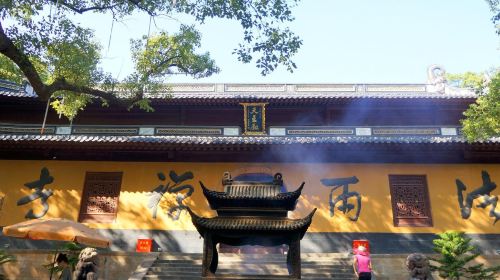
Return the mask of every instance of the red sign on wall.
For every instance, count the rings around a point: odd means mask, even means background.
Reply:
[[[366,251],[369,255],[370,253],[370,248],[369,241],[367,240],[353,240],[352,243],[352,249],[355,255],[357,252],[357,248],[360,246],[362,246],[366,248]]]
[[[136,252],[151,252],[152,246],[152,239],[137,239]]]

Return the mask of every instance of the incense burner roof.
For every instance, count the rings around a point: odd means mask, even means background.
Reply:
[[[222,182],[225,192],[214,191],[207,188],[200,182],[203,192],[209,203],[212,209],[220,210],[229,209],[252,209],[258,211],[262,209],[266,211],[274,211],[272,210],[286,211],[293,210],[304,186],[304,183],[296,190],[292,192],[282,192],[283,184],[282,176],[279,172],[275,174],[272,182],[233,181],[229,172],[225,172]]]
[[[300,196],[304,185],[303,183],[297,190],[290,192],[276,192],[274,188],[269,188],[263,185],[249,185],[231,186],[232,191],[228,192],[220,192],[207,189],[203,184],[201,184],[203,192],[209,203],[212,209],[231,208],[243,208],[245,207],[258,209],[259,208],[269,209],[294,210],[297,200]],[[237,192],[233,190],[237,188]]]
[[[316,209],[314,209],[310,214],[303,218],[299,219],[293,219],[273,217],[223,217],[219,216],[211,218],[207,218],[198,216],[193,212],[189,210],[194,224],[202,236],[204,232],[208,230],[215,231],[227,230],[230,231],[244,231],[248,230],[255,231],[294,231],[305,232],[311,223]]]

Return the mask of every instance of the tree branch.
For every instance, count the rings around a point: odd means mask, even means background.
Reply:
[[[57,78],[54,82],[46,86],[47,91],[52,95],[55,91],[70,91],[76,93],[81,93],[86,94],[104,99],[110,103],[117,104],[122,103],[126,103],[125,100],[120,99],[115,96],[112,92],[108,92],[97,89],[91,88],[91,87],[75,85],[67,82],[62,76],[61,78]]]
[[[35,91],[41,100],[47,100],[51,97],[51,93],[47,91],[46,86],[41,79],[36,69],[27,56],[16,47],[10,38],[6,35],[2,26],[2,22],[0,20],[0,53],[4,55],[14,62],[20,69],[28,80]]]
[[[76,8],[74,5],[67,3],[63,0],[48,0],[51,2],[57,5],[61,5],[69,9],[74,12],[79,13],[77,14],[82,14],[89,11],[102,11],[106,10],[111,9],[119,5],[118,3],[113,5],[103,6],[93,6],[85,8]]]
[[[44,84],[36,69],[27,56],[16,47],[10,38],[6,35],[2,26],[2,22],[0,20],[0,53],[6,56],[17,65],[29,82],[38,96],[43,101],[47,101],[52,95],[54,93],[58,91],[70,91],[76,93],[76,94],[81,93],[104,99],[110,103],[128,105],[128,103],[138,101],[142,96],[142,94],[136,94],[131,100],[121,99],[111,92],[104,91],[85,86],[75,85],[67,82],[63,77],[57,78],[54,82],[49,85]]]
[[[113,13],[113,8],[124,4],[128,2],[146,13],[151,16],[156,16],[156,12],[149,10],[145,7],[141,5],[141,1],[137,0],[128,0],[110,5],[102,6],[93,6],[82,8],[78,8],[71,4],[63,0],[48,0],[52,3],[57,5],[61,5],[76,13],[81,14],[91,11],[100,11],[111,10]]]
[[[147,72],[146,71],[145,76],[149,76],[153,74],[154,72],[158,71],[158,69],[167,64],[173,60],[177,58],[181,58],[180,54],[167,59],[161,62],[157,65],[151,69]],[[176,64],[172,64],[167,67],[168,68],[169,68],[173,66],[176,66]]]
[[[194,76],[195,76],[203,71],[197,70],[199,71],[191,71],[186,67],[182,64],[181,63],[177,64],[173,63],[175,64],[170,64],[169,67],[176,67],[180,69],[186,73],[177,73],[179,74],[188,74]],[[172,73],[175,74],[177,74],[176,73]]]
[[[153,12],[155,11],[150,11],[146,8],[140,5],[140,1],[136,0],[128,0],[128,2],[132,3],[134,5],[139,9],[145,12],[149,15],[151,16],[155,16],[157,15]]]

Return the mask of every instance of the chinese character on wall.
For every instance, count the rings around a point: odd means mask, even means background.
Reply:
[[[347,217],[352,221],[356,222],[360,216],[361,208],[361,195],[357,192],[353,191],[349,191],[349,185],[358,183],[359,179],[355,176],[344,178],[325,178],[320,180],[322,184],[327,187],[331,187],[332,189],[329,196],[330,212],[330,216],[334,217],[336,205],[339,203],[341,204],[336,208],[344,214],[346,214],[352,210],[356,209],[355,215]],[[342,193],[335,198],[334,197],[334,191],[339,188],[342,188]],[[348,203],[349,198],[356,198],[357,206],[349,202]]]
[[[34,213],[33,209],[30,209],[25,216],[26,219],[37,219],[43,217],[48,212],[49,208],[47,201],[49,197],[53,195],[53,190],[49,189],[44,189],[45,185],[51,184],[54,180],[54,177],[51,176],[48,169],[45,167],[41,169],[40,176],[38,180],[31,182],[26,183],[23,185],[29,189],[33,190],[33,193],[27,196],[20,198],[17,202],[18,206],[27,204],[39,199],[44,209],[38,214]]]
[[[476,199],[480,201],[480,202],[476,204],[476,208],[482,208],[484,209],[490,206],[489,216],[495,219],[493,223],[494,224],[500,220],[500,211],[496,211],[498,200],[498,196],[492,195],[491,196],[491,192],[495,190],[497,186],[495,182],[492,181],[488,172],[483,170],[481,174],[483,185],[482,185],[471,191],[464,197],[463,193],[467,190],[467,186],[460,179],[456,179],[458,202],[460,209],[462,218],[467,220],[471,216],[473,204]]]
[[[147,207],[151,209],[153,218],[156,219],[157,215],[157,209],[161,200],[165,193],[173,193],[177,194],[176,199],[177,205],[170,206],[168,210],[168,215],[174,220],[178,220],[182,212],[188,208],[184,204],[184,200],[192,195],[194,191],[194,187],[192,185],[183,183],[194,178],[193,172],[189,171],[185,172],[179,176],[174,170],[171,170],[169,175],[171,182],[167,182],[167,178],[163,172],[158,172],[157,175],[158,178],[162,183],[148,194],[150,197]]]

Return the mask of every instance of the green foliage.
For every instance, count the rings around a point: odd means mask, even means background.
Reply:
[[[283,24],[293,21],[291,10],[298,0],[159,0],[130,1],[126,0],[0,0],[0,34],[5,33],[4,40],[0,35],[0,44],[8,47],[0,49],[0,78],[21,82],[25,76],[43,100],[53,98],[52,105],[58,112],[71,119],[92,100],[91,96],[100,98],[107,104],[117,97],[130,99],[130,105],[151,111],[151,107],[145,96],[146,91],[150,97],[164,87],[165,79],[172,75],[183,74],[199,78],[207,77],[219,71],[208,52],[197,54],[196,49],[200,48],[200,35],[193,26],[181,26],[178,33],[169,34],[161,30],[158,34],[131,41],[132,58],[135,63],[135,71],[120,81],[116,80],[99,68],[101,60],[101,46],[96,43],[94,31],[80,26],[74,15],[89,13],[99,13],[117,20],[140,13],[153,17],[179,13],[191,15],[197,23],[202,23],[211,18],[220,18],[234,20],[243,27],[243,41],[234,51],[240,61],[247,63],[255,59],[256,66],[261,69],[262,75],[267,75],[281,65],[292,71],[297,67],[292,60],[303,42]],[[16,49],[7,45],[8,41],[12,42]]]
[[[167,75],[178,74],[189,74],[196,78],[203,78],[219,72],[219,68],[216,67],[208,52],[201,54],[196,54],[195,49],[201,46],[201,34],[191,26],[182,25],[179,33],[169,36],[166,32],[162,32],[149,38],[144,36],[141,40],[132,40],[132,58],[136,65],[136,71],[140,74],[142,79],[161,79]]]
[[[165,78],[171,75],[182,74],[190,75],[195,78],[201,78],[209,76],[220,71],[211,58],[208,52],[203,54],[197,54],[195,49],[201,46],[201,35],[192,27],[182,25],[179,33],[171,35],[165,32],[161,32],[153,36],[131,41],[131,48],[132,58],[135,64],[135,71],[126,78],[126,83],[119,85],[123,91],[139,94],[143,94],[147,92],[148,96],[153,96],[158,92],[164,89]],[[149,102],[142,102],[134,104],[144,109],[150,109]]]
[[[142,99],[135,102],[128,108],[129,110],[133,108],[134,107],[138,107],[138,108],[147,112],[153,112],[154,110],[154,109],[151,105],[151,100],[147,99]]]
[[[490,82],[485,80],[485,73],[477,73],[467,72],[463,74],[459,74],[449,75],[447,79],[459,82],[459,86],[473,88],[479,96],[475,103],[470,106],[464,113],[465,118],[461,122],[463,128],[463,132],[469,142],[480,140],[485,140],[491,137],[496,137],[500,136],[500,71],[491,73],[492,77]]]
[[[6,80],[20,84],[24,81],[24,76],[22,72],[17,65],[4,55],[0,54],[0,79]],[[46,81],[48,80],[48,73],[46,72],[47,66],[41,62],[41,60],[35,57],[30,58],[30,59],[34,65],[43,80]]]
[[[238,60],[247,63],[253,60],[252,54],[257,54],[256,66],[261,69],[261,74],[266,75],[275,70],[280,64],[286,67],[288,71],[292,72],[296,67],[295,63],[290,59],[295,55],[302,44],[302,40],[289,29],[281,27],[282,23],[294,21],[290,8],[294,7],[299,0],[229,0],[231,1],[217,0],[210,1],[202,0],[177,0],[175,6],[176,12],[184,12],[195,17],[196,20],[203,23],[207,18],[220,18],[233,19],[239,21],[244,31],[243,42],[232,52],[238,56]]]
[[[475,90],[476,92],[480,92],[484,89],[485,81],[485,73],[465,72],[466,73],[454,74],[446,74],[446,79],[451,82],[457,84],[457,86],[464,88],[471,88]]]
[[[20,84],[23,82],[23,75],[22,73],[16,65],[10,60],[6,57],[0,54],[0,79],[7,80]]]
[[[494,15],[492,18],[492,22],[494,23],[497,30],[497,34],[500,35],[500,23],[499,25],[500,19],[500,0],[486,0],[486,1],[489,5],[491,10],[494,14]]]
[[[472,265],[468,264],[480,255],[476,252],[476,248],[470,244],[471,239],[465,236],[463,232],[449,231],[438,235],[438,239],[433,240],[434,246],[434,251],[441,255],[439,258],[432,258],[433,261],[438,263],[438,266],[431,265],[432,269],[439,272],[440,277],[452,280],[457,280],[462,278],[470,279],[493,280],[497,279],[498,272],[500,271],[500,266],[485,268],[483,264]]]
[[[15,262],[16,260],[15,256],[11,255],[10,255],[3,250],[0,250],[0,265],[2,265],[5,263],[11,262]],[[0,273],[0,280],[6,279],[4,275]]]
[[[92,98],[90,95],[82,94],[75,93],[66,91],[60,91],[55,94],[54,99],[50,104],[58,114],[63,115],[69,119],[69,120],[73,120],[76,116],[78,112],[84,109],[86,105],[92,102]]]

